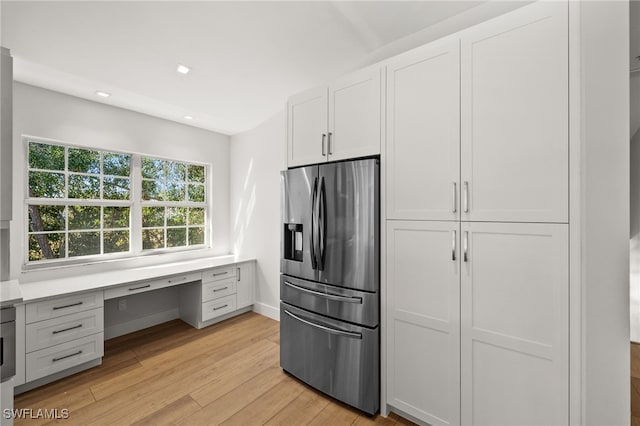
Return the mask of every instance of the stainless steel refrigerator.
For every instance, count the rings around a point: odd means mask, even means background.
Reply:
[[[314,388],[372,415],[379,410],[380,357],[379,240],[380,231],[379,208],[379,160],[375,158],[324,164],[291,169],[281,173],[281,277],[280,285],[281,311],[281,368]]]

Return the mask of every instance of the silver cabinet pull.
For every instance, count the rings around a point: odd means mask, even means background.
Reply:
[[[214,277],[227,274],[228,272],[229,271],[226,271],[218,273],[213,273],[213,275]]]
[[[75,329],[81,328],[84,325],[80,324],[75,326],[60,330],[56,330],[52,331],[52,334],[57,334]]]
[[[168,280],[168,283],[173,283],[181,281],[185,281],[187,279],[186,275],[185,277],[180,277],[182,278],[176,279]]]
[[[151,287],[151,284],[148,284],[143,286],[131,288],[127,289],[130,291],[133,291],[142,289]]]
[[[322,330],[332,334],[358,339],[362,339],[362,334],[358,333],[345,331],[322,325],[306,320],[290,312],[285,309],[284,313],[298,321],[311,326]]]
[[[463,257],[464,262],[468,262],[468,231],[465,231],[464,234],[464,244],[463,248],[464,252]]]
[[[457,212],[457,183],[455,182],[453,182],[453,189],[452,193],[453,197],[453,201],[452,212],[455,213]]]
[[[82,302],[78,302],[76,303],[70,304],[62,306],[53,307],[52,309],[55,310],[63,309],[72,307],[81,305],[84,303]]]
[[[216,292],[225,290],[229,288],[230,287],[226,286],[225,287],[217,289],[213,289],[213,292]]]
[[[323,133],[322,136],[322,156],[326,156],[325,146],[326,134]]]
[[[225,305],[218,307],[213,308],[214,311],[228,307],[228,304],[225,304]]]
[[[362,304],[362,298],[358,297],[343,296],[341,295],[330,293],[325,293],[313,290],[291,283],[287,281],[284,281],[285,286],[287,286],[303,292],[311,294],[331,300],[349,303],[353,303]]]
[[[328,132],[328,154],[331,155],[333,154],[332,149],[332,142],[331,144],[332,136],[332,132]]]
[[[465,181],[464,184],[464,197],[463,195],[464,201],[464,212],[467,213],[469,212],[469,185],[468,181]]]
[[[456,231],[454,231],[456,230],[452,231],[452,261],[456,261]]]
[[[74,356],[82,354],[83,352],[84,351],[80,350],[76,352],[68,355],[52,359],[52,362],[57,362]]]
[[[241,268],[237,267],[239,268],[235,268],[237,269],[237,280],[238,282],[241,281],[241,277],[240,279],[241,275],[240,276],[241,272]]]

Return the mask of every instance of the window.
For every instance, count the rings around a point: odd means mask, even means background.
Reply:
[[[205,246],[205,226],[207,213],[206,194],[206,166],[129,154],[70,146],[28,139],[28,184],[26,202],[27,220],[27,263],[67,260],[91,256],[134,256],[144,252]]]

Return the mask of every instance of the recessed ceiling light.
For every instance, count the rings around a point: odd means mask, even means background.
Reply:
[[[193,118],[193,117],[189,115],[186,115],[185,114],[184,119],[188,120],[192,120]]]
[[[182,74],[187,74],[190,72],[190,68],[184,65],[180,64],[177,67],[177,72],[178,72]]]
[[[111,94],[106,92],[100,91],[96,91],[95,94],[102,97],[107,98],[111,96]]]

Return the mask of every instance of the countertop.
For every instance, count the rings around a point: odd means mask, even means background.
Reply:
[[[19,284],[19,289],[22,294],[22,301],[28,302],[75,293],[90,291],[140,281],[189,272],[193,272],[254,260],[253,258],[240,257],[233,255],[226,255],[150,266],[121,269],[105,272],[75,276],[66,278],[39,281]],[[4,291],[2,295],[4,301]]]
[[[22,295],[20,286],[17,280],[1,281],[0,284],[0,306],[8,306],[23,302]]]

